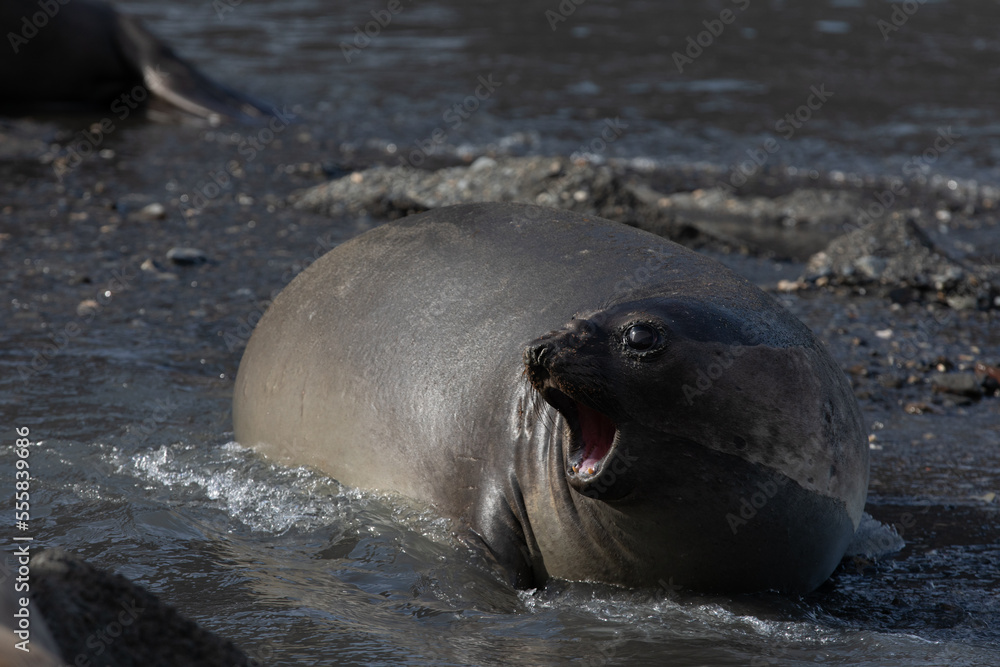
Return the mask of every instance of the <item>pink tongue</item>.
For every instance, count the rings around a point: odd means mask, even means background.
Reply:
[[[583,447],[583,454],[580,466],[580,473],[593,474],[601,460],[607,455],[612,445],[615,432],[615,426],[607,416],[582,404],[577,403],[577,410],[582,433]]]

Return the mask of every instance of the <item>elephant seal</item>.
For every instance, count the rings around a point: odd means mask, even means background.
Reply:
[[[211,80],[176,55],[171,48],[155,37],[134,18],[120,13],[106,3],[89,0],[4,0],[0,5],[0,23],[4,28],[4,46],[0,50],[0,110],[9,114],[102,110],[112,110],[122,119],[133,109],[159,107],[168,115],[182,115],[216,121],[223,117],[243,122],[262,122],[273,116],[262,105]]]
[[[512,204],[475,204],[444,208],[385,224],[331,250],[290,283],[264,314],[246,347],[235,385],[233,413],[236,440],[282,462],[315,466],[350,486],[398,493],[430,504],[470,528],[518,587],[536,587],[548,577],[636,586],[668,583],[702,591],[812,591],[837,566],[862,516],[868,480],[868,446],[857,405],[846,377],[808,329],[758,288],[706,257],[636,228],[567,211]]]

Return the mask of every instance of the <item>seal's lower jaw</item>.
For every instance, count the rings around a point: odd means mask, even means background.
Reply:
[[[611,418],[599,411],[573,399],[558,389],[546,388],[542,393],[545,400],[563,415],[568,430],[566,455],[567,467],[566,473],[569,483],[580,490],[600,478],[614,454],[619,440],[619,432]]]

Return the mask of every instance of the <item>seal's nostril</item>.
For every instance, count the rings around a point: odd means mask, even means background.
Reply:
[[[547,343],[541,343],[536,345],[532,345],[525,349],[524,360],[527,365],[532,366],[536,366],[543,365],[546,358],[550,353],[550,345]]]
[[[540,391],[542,386],[549,377],[549,370],[546,364],[549,362],[552,355],[551,345],[547,342],[543,342],[526,347],[523,354],[523,359],[527,376],[532,385]]]

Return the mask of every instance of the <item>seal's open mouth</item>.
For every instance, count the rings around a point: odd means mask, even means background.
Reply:
[[[564,416],[569,432],[569,448],[567,454],[567,474],[571,479],[584,483],[591,481],[602,473],[615,447],[617,435],[617,428],[611,419],[603,413],[571,398],[558,389],[547,387],[542,393],[544,398]]]
[[[603,411],[591,406],[604,404],[600,401],[588,400],[589,405],[574,398],[563,389],[600,400],[600,392],[585,379],[573,374],[577,354],[570,354],[571,364],[559,354],[567,347],[564,340],[568,334],[553,332],[530,344],[524,351],[525,371],[530,383],[543,399],[563,416],[566,426],[564,437],[567,480],[578,490],[596,481],[608,467],[620,440],[617,424]],[[574,334],[570,342],[579,343]]]

